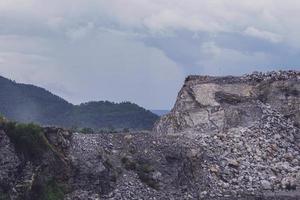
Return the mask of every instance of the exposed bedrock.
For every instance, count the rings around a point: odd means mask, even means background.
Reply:
[[[209,189],[204,194],[223,196],[227,193],[260,193],[264,194],[268,191],[299,190],[300,176],[300,134],[299,130],[300,118],[300,73],[295,71],[281,71],[283,72],[257,73],[240,77],[220,77],[198,76],[189,76],[179,94],[175,105],[171,112],[160,119],[156,124],[154,130],[158,135],[181,136],[197,142],[210,159],[201,164],[209,177]]]
[[[34,125],[18,125],[0,118],[0,200],[47,200],[51,199],[82,200],[195,200],[203,199],[235,200],[252,200],[256,199],[269,200],[300,200],[300,133],[299,129],[300,101],[300,73],[295,71],[285,71],[283,72],[259,73],[238,77],[189,76],[180,91],[175,105],[171,112],[160,119],[156,124],[153,132],[84,134],[60,128],[41,128]]]

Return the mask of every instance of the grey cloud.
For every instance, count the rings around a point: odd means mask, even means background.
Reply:
[[[268,70],[290,68],[299,69],[300,41],[298,35],[300,34],[299,17],[300,3],[292,0],[281,1],[277,0],[244,1],[236,0],[229,1],[193,0],[184,1],[180,0],[126,0],[126,4],[119,0],[71,0],[63,1],[57,0],[0,1],[0,73],[23,82],[32,83],[43,86],[75,103],[91,100],[110,100],[117,101],[130,100],[148,108],[162,109],[171,107],[184,78],[188,74],[201,73],[222,75],[227,74],[241,74],[257,70]]]
[[[5,75],[16,79],[23,82],[32,83],[43,86],[73,102],[78,103],[90,100],[101,100],[106,99],[121,102],[119,101],[129,100],[149,108],[169,108],[172,104],[184,76],[180,68],[177,64],[166,57],[163,52],[155,48],[147,47],[142,43],[109,33],[99,31],[88,37],[73,38],[71,39],[66,38],[61,40],[53,39],[44,40],[41,42],[38,40],[31,40],[25,37],[20,38],[14,37],[10,43],[14,42],[19,44],[14,48],[9,51],[13,52],[22,49],[35,49],[45,47],[47,49],[35,52],[39,54],[17,53],[5,53],[0,47],[0,57],[2,61],[0,65],[0,71]],[[155,88],[164,88],[159,91]]]

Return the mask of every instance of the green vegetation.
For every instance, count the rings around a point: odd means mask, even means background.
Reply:
[[[149,163],[140,163],[138,168],[137,173],[138,175],[140,180],[149,186],[155,189],[159,189],[159,184],[157,180],[153,179],[151,173],[155,171],[154,167]]]
[[[142,108],[135,104],[129,102],[115,103],[110,102],[106,101],[101,101],[97,102],[91,102],[79,105],[74,107],[70,113],[69,112],[65,121],[68,126],[76,125],[78,127],[87,127],[95,129],[107,129],[113,132],[119,129],[124,129],[128,128],[137,129],[151,129],[153,125],[158,118],[156,115]]]
[[[86,134],[90,134],[94,133],[94,130],[91,128],[84,128],[82,129],[78,132]]]
[[[0,200],[9,200],[10,199],[8,194],[1,192],[0,193]]]
[[[130,170],[135,170],[137,166],[137,163],[133,160],[128,157],[124,156],[125,157],[122,157],[121,161],[123,164],[125,168],[125,169]]]
[[[102,134],[117,133],[130,133],[130,129],[126,128],[120,129],[116,129],[112,127],[108,128],[104,128],[100,129],[96,128],[79,128],[74,127],[70,128],[71,132],[75,132],[80,133],[87,134],[104,133]]]
[[[15,82],[2,77],[0,77],[0,112],[6,117],[10,120],[13,120],[26,123],[34,122],[42,124],[53,124],[63,118],[65,114],[74,106],[63,99],[53,94],[42,88],[31,85],[21,84],[15,83]]]
[[[6,123],[7,121],[5,117],[2,117],[4,116],[0,114],[0,125]]]
[[[124,128],[122,132],[125,133],[129,133],[130,131],[130,129],[128,128]]]
[[[23,159],[31,161],[37,165],[41,165],[41,160],[43,155],[48,151],[52,151],[55,155],[59,157],[59,156],[53,147],[49,143],[47,139],[44,134],[42,127],[35,124],[25,124],[7,121],[4,117],[0,117],[0,129],[4,130],[7,135],[11,141],[14,145],[17,152]],[[32,189],[29,194],[24,194],[25,196],[29,195],[28,197],[29,199],[48,200],[62,200],[64,196],[64,191],[62,187],[53,179],[46,181],[50,178],[46,176],[41,178],[40,177],[40,173],[35,180],[34,185]],[[6,200],[10,199],[8,195],[0,191],[0,200]]]
[[[63,200],[64,198],[64,191],[63,187],[58,184],[55,180],[51,180],[47,182],[42,189],[41,196],[40,200]]]
[[[140,170],[144,173],[150,173],[155,171],[154,167],[148,163],[144,163],[140,165]]]
[[[33,160],[39,159],[48,149],[49,151],[49,145],[47,140],[44,135],[42,128],[40,126],[30,123],[32,124],[20,124],[13,122],[7,122],[1,125],[3,126],[3,127],[8,136],[15,146],[17,151],[23,155],[28,159]]]
[[[105,101],[91,102],[78,105],[74,105],[55,95],[44,89],[31,85],[19,84],[0,76],[0,113],[1,113],[10,120],[13,120],[24,123],[28,123],[32,122],[44,125],[56,125],[70,128],[75,127],[82,128],[86,127],[94,129],[104,129],[121,130],[125,128],[136,129],[151,129],[153,125],[158,118],[158,116],[133,103],[128,102],[116,103]]]

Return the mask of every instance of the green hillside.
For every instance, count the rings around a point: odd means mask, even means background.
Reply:
[[[79,105],[74,105],[42,88],[32,85],[20,84],[0,76],[0,111],[7,119],[23,122],[33,122],[45,125],[54,125],[68,127],[86,127],[98,129],[107,128],[111,128],[118,129],[122,128],[141,129],[151,129],[158,116],[133,103],[128,102],[116,103],[105,101],[83,103]]]

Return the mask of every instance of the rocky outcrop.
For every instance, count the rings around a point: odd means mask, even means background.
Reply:
[[[21,162],[16,153],[14,148],[6,134],[5,135],[4,131],[0,131],[0,183],[0,200],[2,195],[4,197],[9,195],[5,195],[9,193],[13,194],[14,196],[14,191],[12,190],[12,186],[13,186],[16,179],[17,179],[16,175],[17,169]]]
[[[55,181],[56,182],[62,184],[69,179],[69,174],[70,168],[69,163],[66,162],[65,152],[61,151],[65,147],[63,143],[56,143],[56,141],[68,140],[60,134],[62,129],[52,128],[46,128],[43,130],[45,135],[45,141],[48,148],[42,153],[34,154],[35,155],[39,155],[39,157],[27,154],[20,148],[20,144],[12,140],[2,122],[0,124],[0,200],[21,199],[48,199],[48,197],[44,196],[44,193],[49,192],[49,196],[55,197],[52,189],[56,190],[49,184]],[[37,143],[32,143],[32,146],[27,146],[28,151],[38,150],[33,147]],[[23,143],[27,144],[28,141],[26,137],[20,136]],[[29,139],[39,142],[35,136]],[[46,136],[50,136],[50,138],[46,138]],[[35,151],[30,153],[36,153]]]
[[[239,77],[233,77],[229,76],[225,77],[195,76],[191,76],[187,77],[183,87],[179,93],[174,107],[169,114],[161,118],[159,122],[155,124],[155,131],[159,133],[170,134],[182,131],[190,128],[202,131],[215,131],[213,130],[223,131],[229,128],[239,125],[249,125],[261,117],[262,113],[255,103],[258,101],[264,104],[270,105],[272,109],[277,110],[287,118],[291,119],[296,126],[300,125],[300,72],[294,71],[281,71],[283,72],[255,73]]]
[[[85,134],[73,132],[62,128],[46,127],[41,129],[31,125],[18,127],[14,124],[8,126],[9,122],[0,120],[0,200],[17,199],[44,200],[48,199],[85,200],[130,200],[197,200],[202,199],[249,200],[260,199],[295,200],[300,198],[299,186],[300,188],[299,95],[299,72],[289,71],[288,72],[256,73],[240,77],[223,77],[191,76],[187,78],[171,113],[163,117],[157,122],[153,132]],[[28,140],[27,135],[33,136]]]
[[[20,170],[9,180],[5,182],[10,185],[9,190],[4,192],[8,195],[6,199],[48,199],[53,195],[55,199],[78,200],[96,200],[100,199],[117,200],[140,200],[157,199],[161,200],[176,199],[185,199],[189,200],[200,199],[242,199],[246,200],[255,199],[273,199],[275,195],[279,199],[297,199],[300,195],[292,188],[294,179],[284,179],[279,185],[283,184],[288,187],[287,193],[279,190],[275,193],[271,190],[263,194],[257,188],[249,193],[245,193],[244,189],[249,186],[245,178],[240,186],[237,182],[242,181],[237,178],[243,170],[245,160],[236,159],[224,160],[224,165],[220,164],[216,158],[214,148],[209,149],[198,139],[191,139],[181,135],[160,137],[149,132],[110,134],[91,134],[71,133],[65,130],[52,128],[47,128],[45,134],[52,137],[48,140],[58,152],[65,156],[66,165],[52,154],[45,155],[40,163],[21,159],[14,165]],[[257,169],[262,170],[269,166],[258,166],[248,165],[248,174],[243,175],[259,185],[258,175],[254,173]],[[280,166],[272,166],[276,169],[280,169],[279,174],[296,174],[295,165],[290,167],[284,163]],[[264,179],[261,183],[266,188],[273,187],[272,177]],[[211,139],[213,145],[221,150],[214,135]],[[9,143],[12,147],[12,156],[16,158],[20,155],[13,150],[13,144]],[[230,138],[235,138],[233,131],[226,142],[230,144]],[[224,181],[223,185],[218,185],[221,174]],[[22,191],[16,188],[25,185]],[[5,169],[11,170],[7,165]],[[208,137],[202,139],[208,141]],[[42,162],[43,166],[38,168]]]
[[[22,152],[16,151],[17,146],[7,137],[7,133],[2,132],[1,143],[6,144],[0,151],[1,174],[0,183],[1,195],[1,199],[21,199],[40,200],[53,198],[70,200],[123,199],[194,199],[198,198],[198,191],[204,181],[202,168],[200,164],[203,156],[199,151],[201,147],[188,141],[184,145],[184,138],[180,140],[173,138],[160,138],[149,132],[110,134],[87,134],[75,133],[59,128],[44,128],[43,132],[52,148],[47,151],[37,161],[23,156]]]
[[[300,72],[292,71],[283,72],[257,73],[240,77],[225,77],[191,76],[187,78],[183,87],[179,93],[176,103],[171,113],[161,118],[154,128],[158,135],[183,136],[197,142],[210,158],[201,164],[209,178],[206,184],[209,188],[202,196],[212,197],[216,195],[223,197],[229,194],[238,194],[245,193],[249,194],[260,193],[265,193],[266,191],[295,190],[300,187],[300,133],[299,129],[300,101]]]

